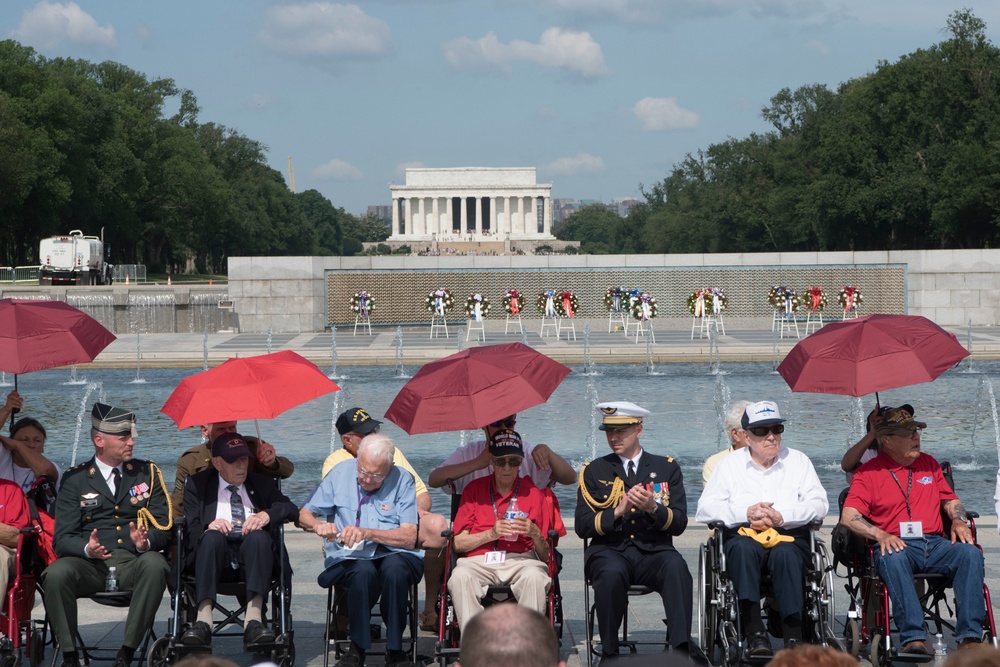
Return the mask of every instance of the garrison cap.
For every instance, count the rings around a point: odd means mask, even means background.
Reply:
[[[137,434],[135,425],[137,416],[132,412],[98,402],[93,405],[91,419],[93,428],[99,432],[110,435],[122,436],[129,435],[136,438]]]
[[[601,402],[594,407],[604,415],[599,430],[617,430],[626,428],[632,425],[642,423],[643,419],[651,414],[648,410],[628,401]]]

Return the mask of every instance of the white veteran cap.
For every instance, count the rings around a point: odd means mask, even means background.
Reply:
[[[651,414],[648,410],[628,401],[601,402],[595,406],[603,415],[602,423],[599,427],[600,430],[614,430],[627,427],[635,424],[642,423],[643,419]]]
[[[747,406],[741,420],[741,425],[743,429],[747,429],[751,427],[781,423],[785,421],[780,414],[777,404],[771,401],[760,401]]]

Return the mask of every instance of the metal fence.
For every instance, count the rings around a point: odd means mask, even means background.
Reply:
[[[129,281],[144,282],[147,280],[147,273],[145,265],[124,264],[113,266],[113,282],[118,283],[124,283],[127,277]]]
[[[6,267],[0,267],[0,283],[14,284],[23,283],[29,283],[38,284],[39,266]]]

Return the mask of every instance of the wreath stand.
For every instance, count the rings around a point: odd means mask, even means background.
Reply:
[[[567,341],[569,341],[570,332],[572,332],[574,342],[576,339],[575,323],[574,318],[568,318],[558,317],[556,320],[556,338],[559,339],[563,331],[567,331]],[[570,323],[568,326],[562,323],[569,319]]]
[[[778,317],[779,310],[775,310],[777,320],[780,322],[779,327],[779,338],[784,338],[786,330],[790,338],[793,327],[794,329],[796,338],[801,338],[797,324],[797,320],[794,313],[787,313],[788,317],[784,311],[780,311],[781,316]]]
[[[655,336],[651,324],[651,320],[647,320],[644,328],[643,320],[637,320],[636,325],[636,329],[635,342],[638,343],[639,337],[640,335],[645,336],[648,331],[652,343],[655,343]]]
[[[617,327],[620,322],[621,328],[627,331],[628,326],[623,309],[617,312],[613,310],[609,310],[609,316],[608,333],[612,333],[613,327]]]
[[[717,331],[722,335],[726,335],[723,316],[721,311],[717,314],[710,314],[709,318],[714,320],[716,324]]]
[[[845,309],[842,320],[855,319],[859,318],[857,307],[855,306],[849,310]]]
[[[477,342],[481,335],[483,343],[486,339],[485,334],[485,319],[481,318],[477,320],[470,318],[468,323],[466,340],[469,341],[473,330],[477,331]]]
[[[370,320],[370,316],[364,316],[358,313],[355,318],[353,335],[357,336],[357,329],[360,323],[363,333],[366,327],[367,329],[368,335],[372,335],[371,325]]]
[[[506,317],[505,328],[505,335],[507,335],[509,330],[509,326],[512,322],[516,322],[517,328],[516,333],[520,334],[523,329],[523,325],[520,313],[512,316],[509,312]]]
[[[540,330],[540,337],[544,338],[546,329],[551,327],[558,340],[559,334],[559,326],[557,317],[547,318],[543,312],[542,322]]]
[[[449,338],[446,315],[438,315],[435,313],[432,314],[431,323],[430,338],[436,338],[439,330],[443,329],[445,337]]]
[[[806,336],[810,335],[811,331],[815,331],[818,330],[824,326],[822,312],[809,310],[807,313],[807,318],[805,324],[805,334]]]
[[[703,337],[709,336],[713,319],[711,315],[698,316],[693,316],[691,338],[693,341],[695,332],[697,329],[699,335],[699,339]],[[721,326],[721,316],[719,320]]]

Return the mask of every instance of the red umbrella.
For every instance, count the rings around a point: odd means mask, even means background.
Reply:
[[[91,361],[117,337],[96,320],[78,309],[61,301],[47,300],[27,300],[7,298],[0,300],[0,370],[17,374]]]
[[[923,316],[891,315],[872,315],[864,318],[831,323],[799,342],[788,354],[777,369],[793,391],[848,395],[858,397],[884,390],[932,381],[970,354],[950,333]]]
[[[475,429],[512,414],[545,402],[571,369],[519,342],[471,348],[424,365],[397,395],[385,416],[410,434]]]
[[[161,410],[181,428],[209,423],[250,419],[271,419],[291,408],[323,395],[340,390],[339,386],[330,380],[317,366],[293,351],[283,351],[246,358],[233,358],[216,367],[186,378],[179,383]]]

